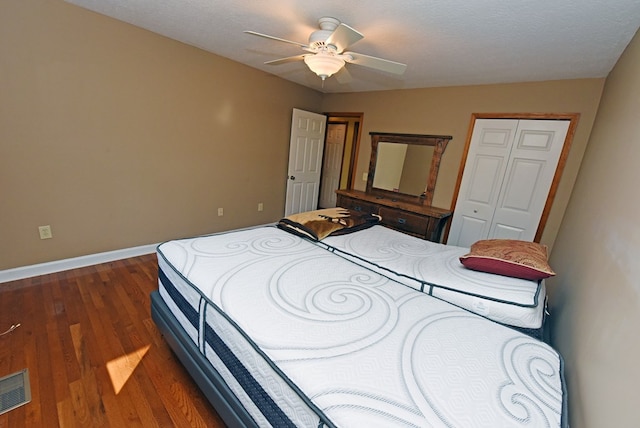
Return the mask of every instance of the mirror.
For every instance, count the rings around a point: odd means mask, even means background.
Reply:
[[[434,147],[396,143],[380,142],[377,149],[377,158],[373,184],[374,188],[403,193],[408,195],[419,196],[424,192],[429,174],[429,168],[424,166],[430,166],[434,152]]]
[[[423,205],[431,205],[441,157],[451,136],[444,136],[409,134],[394,134],[370,132],[372,143],[372,150],[367,185],[367,192],[382,197],[386,197],[396,200],[413,202]]]

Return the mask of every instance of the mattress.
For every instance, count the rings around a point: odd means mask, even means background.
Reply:
[[[415,290],[325,250],[303,239],[273,227],[260,228],[167,242],[158,246],[159,294],[181,324],[187,336],[221,376],[259,426],[421,427],[432,426],[497,427],[537,426],[563,426],[565,398],[562,376],[562,360],[557,352],[544,343]]]
[[[544,281],[533,281],[476,271],[465,268],[459,261],[459,257],[468,253],[470,249],[436,243],[417,238],[382,226],[377,225],[367,229],[340,236],[328,236],[317,244],[342,256],[379,272],[410,287],[422,291],[503,324],[525,329],[536,330],[541,328],[544,320],[546,291]]]

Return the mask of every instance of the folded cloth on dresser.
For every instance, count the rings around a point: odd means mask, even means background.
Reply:
[[[311,211],[290,215],[280,220],[277,225],[281,229],[291,232],[300,236],[310,238],[314,240],[321,240],[330,235],[340,235],[368,228],[378,223],[382,219],[379,215],[355,211],[339,207]]]

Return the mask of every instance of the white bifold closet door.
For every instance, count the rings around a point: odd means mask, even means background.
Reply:
[[[451,245],[467,247],[479,240],[491,238],[533,240],[541,218],[564,144],[570,120],[477,119],[475,122],[447,243]]]

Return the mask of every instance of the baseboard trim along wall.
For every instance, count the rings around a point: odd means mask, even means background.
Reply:
[[[0,270],[0,283],[8,282],[36,276],[64,271],[127,258],[154,253],[158,243],[140,246],[77,257],[27,266],[3,270]]]
[[[33,265],[3,270],[0,270],[0,284],[11,281],[73,269],[139,256],[154,253],[159,243],[157,243],[106,252],[49,262]],[[275,223],[262,224],[239,228],[234,230],[242,230],[270,226],[275,226]]]

